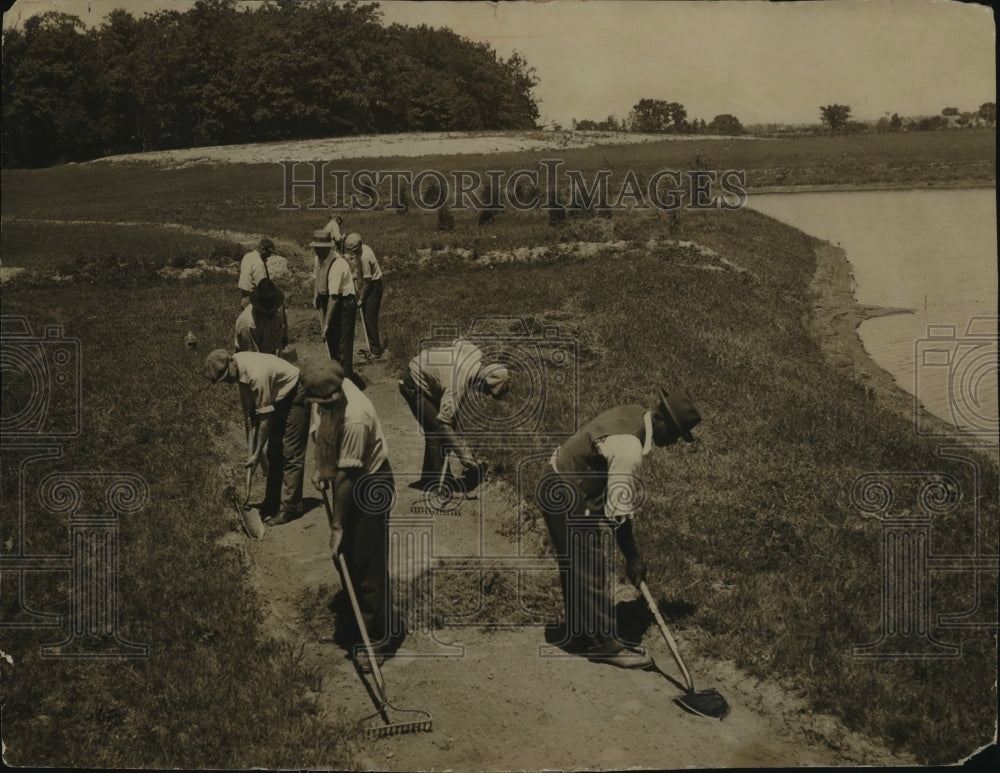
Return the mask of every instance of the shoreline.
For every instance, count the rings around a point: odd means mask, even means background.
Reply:
[[[816,268],[808,289],[811,312],[808,327],[831,363],[842,375],[863,386],[870,399],[876,401],[904,420],[913,423],[917,409],[923,424],[934,427],[936,432],[958,441],[967,440],[968,436],[952,424],[920,407],[915,407],[914,396],[902,388],[893,375],[883,368],[865,349],[857,330],[860,324],[869,319],[903,313],[913,313],[914,309],[876,306],[858,303],[854,297],[853,269],[845,249],[822,240],[815,250]],[[995,461],[995,455],[987,452],[985,456]]]
[[[748,199],[754,195],[823,193],[840,192],[948,190],[965,189],[996,189],[996,181],[967,179],[943,182],[926,181],[922,184],[918,181],[891,183],[874,182],[870,183],[845,183],[763,186],[757,188],[747,187],[746,191]]]

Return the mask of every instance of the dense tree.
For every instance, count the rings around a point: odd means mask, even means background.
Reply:
[[[95,36],[84,33],[82,23],[75,17],[56,12],[49,12],[28,19],[23,30],[3,31],[3,77],[2,130],[3,164],[39,165],[55,160],[61,161],[80,160],[99,153],[102,142],[102,113],[105,101],[99,87],[100,75]]]
[[[989,126],[993,126],[996,121],[996,102],[988,102],[980,105],[978,112],[979,117]]]
[[[121,9],[113,11],[100,27],[87,33],[77,18],[53,12],[29,19],[23,28],[3,31],[3,70],[2,161],[5,166],[36,166],[112,153],[215,144],[413,130],[452,130],[534,128],[539,112],[532,91],[538,81],[533,70],[518,52],[503,60],[487,44],[470,41],[447,29],[383,27],[377,4],[322,2],[318,0],[279,0],[247,8],[231,0],[199,0],[189,11],[166,10],[136,19]]]
[[[739,135],[744,132],[744,128],[736,116],[729,114],[722,114],[716,116],[707,126],[707,130],[714,134],[735,135]]]
[[[644,98],[634,105],[628,120],[629,131],[644,133],[661,133],[682,131],[688,127],[686,119],[687,113],[683,106],[679,103]]]
[[[843,127],[847,124],[850,118],[851,107],[847,105],[835,104],[824,106],[820,106],[822,122],[827,124],[832,133]]]

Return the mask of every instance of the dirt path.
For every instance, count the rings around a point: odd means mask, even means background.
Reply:
[[[474,771],[712,767],[769,767],[906,763],[846,732],[831,717],[815,717],[779,686],[755,681],[724,662],[708,662],[694,657],[683,635],[676,638],[698,686],[718,688],[730,702],[733,712],[722,723],[686,714],[672,702],[680,687],[656,672],[632,672],[593,663],[546,646],[543,626],[490,629],[449,625],[437,629],[426,622],[410,632],[398,653],[383,668],[391,702],[398,707],[426,710],[433,716],[433,731],[378,740],[361,749],[360,760],[363,769],[423,771],[439,770]],[[234,531],[232,543],[246,554],[253,579],[266,605],[266,626],[270,634],[303,648],[305,662],[320,669],[325,679],[316,704],[329,716],[361,719],[375,710],[366,688],[342,646],[318,641],[321,635],[333,631],[333,600],[340,586],[327,550],[328,529],[323,505],[311,485],[312,451],[310,446],[306,475],[306,513],[293,523],[270,528],[262,542],[252,542]],[[435,559],[464,556],[512,556],[518,549],[509,537],[516,506],[500,484],[488,481],[473,498],[434,516],[418,518]],[[406,485],[419,474],[423,440],[396,386],[398,376],[379,363],[362,363],[357,367],[368,383],[366,391],[379,412],[396,478],[396,500],[391,530],[426,503],[424,494]],[[653,626],[643,639],[661,667],[679,681],[679,674]],[[300,361],[327,356],[317,335],[302,334],[296,342]],[[316,327],[315,311],[294,309],[289,312],[292,331],[311,331]],[[242,442],[242,428],[232,424],[234,460]],[[396,581],[413,570],[402,565],[391,568]],[[557,583],[554,561],[540,561],[551,573],[551,583]],[[622,584],[620,594],[636,592]]]

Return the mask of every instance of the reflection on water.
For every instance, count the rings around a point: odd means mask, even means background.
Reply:
[[[758,195],[747,201],[750,207],[844,248],[852,265],[857,284],[855,296],[859,303],[912,309],[912,313],[871,319],[863,323],[857,331],[868,353],[905,388],[917,396],[929,411],[970,431],[995,437],[999,429],[997,402],[997,257],[996,198],[994,189],[842,192]]]

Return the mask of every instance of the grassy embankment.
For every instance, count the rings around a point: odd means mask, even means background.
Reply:
[[[39,511],[34,488],[47,471],[117,470],[139,474],[150,487],[149,505],[121,522],[119,590],[121,636],[149,646],[149,657],[132,660],[42,660],[39,647],[63,639],[63,630],[4,630],[3,651],[13,659],[3,662],[3,732],[8,764],[38,766],[217,768],[350,767],[353,747],[337,718],[320,717],[313,698],[321,688],[321,675],[300,663],[300,652],[261,637],[261,602],[249,586],[239,553],[218,542],[234,527],[232,482],[214,439],[233,418],[231,396],[222,389],[208,390],[199,370],[205,351],[190,352],[182,339],[188,328],[212,346],[230,339],[235,296],[232,276],[196,284],[163,281],[149,267],[177,262],[185,255],[239,257],[241,247],[213,240],[156,233],[160,241],[136,239],[127,229],[106,228],[98,240],[78,239],[64,251],[66,269],[78,271],[73,282],[17,281],[2,288],[4,315],[25,315],[37,336],[53,323],[81,343],[83,434],[66,443],[66,457],[50,465],[31,465],[26,481],[28,551],[38,555],[68,554],[67,520]],[[30,607],[43,612],[67,615],[68,574],[34,573],[24,591]],[[4,466],[3,517],[5,540],[16,537],[16,470]],[[26,405],[25,380],[10,377],[5,356],[3,396],[6,418],[9,406]],[[4,574],[3,620],[19,620],[15,577]],[[4,448],[8,464],[20,458],[13,449]],[[120,268],[118,258],[129,258],[133,264]]]
[[[892,470],[930,470],[954,474],[968,492],[974,488],[967,466],[938,458],[933,444],[914,438],[911,427],[831,366],[807,331],[815,241],[751,212],[616,215],[548,227],[543,213],[503,214],[485,229],[476,228],[474,213],[456,214],[456,230],[438,233],[432,213],[349,215],[348,226],[369,235],[390,274],[383,316],[397,367],[434,323],[466,324],[479,315],[513,314],[556,325],[577,341],[581,360],[580,417],[585,419],[613,402],[647,402],[659,384],[680,379],[692,390],[705,416],[699,443],[652,456],[644,471],[648,495],[642,532],[653,588],[694,613],[675,624],[701,653],[732,659],[754,676],[784,679],[815,707],[926,761],[953,761],[991,738],[995,713],[995,636],[988,630],[949,631],[943,639],[963,645],[960,659],[862,661],[851,657],[851,646],[877,640],[880,628],[880,526],[859,514],[849,501],[852,482],[863,473]],[[95,269],[82,285],[59,287],[18,279],[3,290],[4,314],[25,313],[37,328],[57,321],[84,344],[84,437],[71,445],[67,468],[134,470],[150,480],[154,501],[122,528],[122,618],[128,637],[153,645],[148,662],[59,666],[36,660],[38,636],[21,636],[6,649],[21,667],[9,672],[4,708],[6,743],[33,764],[64,763],[63,753],[95,765],[334,764],[345,752],[322,745],[318,721],[301,695],[317,681],[256,637],[256,614],[232,554],[213,545],[229,523],[213,450],[203,439],[220,433],[229,413],[224,398],[199,390],[198,362],[180,344],[185,331],[193,328],[206,349],[229,341],[233,279],[178,285],[141,273],[126,288],[117,268]],[[218,167],[165,171],[99,165],[5,175],[4,216],[171,222],[265,234],[306,242],[321,213],[279,210],[281,174],[275,167]],[[567,168],[594,169],[609,158],[616,169],[690,168],[697,152],[715,168],[737,167],[742,152],[792,157],[803,150],[761,150],[765,143],[665,144],[661,146],[565,152]],[[625,251],[485,269],[453,256],[420,263],[417,248],[455,246],[482,252],[574,240],[628,240]],[[963,553],[971,546],[969,506],[935,522],[934,552]],[[962,610],[973,605],[971,583],[941,572],[931,578],[935,610]],[[996,469],[982,469],[981,545],[996,551]],[[111,227],[100,243],[77,241],[66,261],[109,253],[136,256]],[[666,240],[696,240],[754,274],[693,268],[711,261]],[[4,264],[30,267],[31,248],[16,222],[5,226]],[[986,183],[983,145],[955,150],[956,175]],[[816,154],[802,183],[837,173],[840,150]],[[904,146],[887,162],[915,183],[923,170],[905,158],[916,146]],[[517,168],[539,156],[480,159],[477,168]],[[556,426],[572,420],[570,402],[562,394],[550,396]],[[841,170],[853,183],[876,182],[861,159]],[[422,159],[403,168],[459,168],[467,159]],[[62,551],[65,529],[55,523],[47,548]],[[510,476],[518,459],[500,456],[493,460]],[[63,604],[65,588],[49,588],[48,605]],[[81,309],[81,287],[102,301]],[[306,303],[302,288],[290,288],[291,303]],[[135,685],[120,691],[124,673]]]

